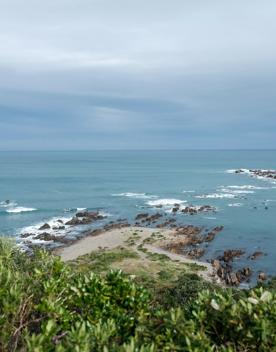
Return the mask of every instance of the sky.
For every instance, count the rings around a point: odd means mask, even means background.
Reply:
[[[8,0],[0,0],[0,150],[84,150],[107,149],[276,149],[276,4],[275,0],[127,0]]]

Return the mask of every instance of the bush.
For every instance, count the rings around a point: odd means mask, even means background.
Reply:
[[[0,240],[0,351],[7,351],[57,352],[70,351],[82,352],[95,351],[149,352],[164,351],[276,351],[276,295],[274,290],[263,287],[237,293],[229,289],[213,289],[205,290],[205,285],[194,276],[184,275],[168,295],[171,303],[174,297],[179,308],[167,309],[168,305],[152,306],[152,299],[147,291],[121,272],[111,271],[104,277],[90,273],[84,273],[66,265],[57,258],[43,251],[36,251],[32,257],[15,249],[9,244]]]

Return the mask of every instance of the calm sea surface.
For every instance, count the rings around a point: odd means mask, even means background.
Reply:
[[[162,211],[168,215],[174,203],[198,205],[210,204],[217,208],[217,213],[205,213],[192,216],[182,214],[178,216],[178,223],[199,225],[208,228],[224,224],[224,229],[208,247],[204,259],[209,259],[220,254],[223,249],[243,248],[247,254],[237,261],[236,266],[242,266],[248,262],[247,256],[259,249],[267,254],[258,260],[250,262],[255,271],[263,270],[272,275],[276,275],[276,182],[257,179],[244,174],[239,175],[226,171],[231,169],[246,168],[276,169],[276,151],[94,151],[92,152],[0,152],[0,234],[18,237],[22,232],[33,231],[44,222],[50,222],[60,218],[71,218],[77,208],[97,209],[108,215],[108,221],[124,218],[132,221],[137,213],[143,211],[151,212]],[[68,236],[75,236],[81,229],[76,228],[68,232]],[[156,204],[163,204],[163,209],[155,209]]]

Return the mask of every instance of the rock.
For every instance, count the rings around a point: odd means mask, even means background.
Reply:
[[[64,230],[65,228],[65,226],[60,226],[56,227],[53,227],[53,230]]]
[[[80,212],[76,214],[73,218],[65,223],[65,225],[69,225],[73,226],[80,225],[84,225],[89,224],[95,221],[104,219],[104,216],[101,215],[97,212],[90,212],[86,211],[84,212]]]
[[[46,232],[44,232],[38,235],[36,235],[35,239],[37,239],[46,241],[50,241],[54,240],[52,241],[56,240],[56,237],[53,235]]]
[[[245,269],[244,267],[241,271],[242,274],[246,277],[248,277],[252,275],[252,271],[251,268],[247,267]]]
[[[203,256],[205,252],[206,251],[202,248],[195,248],[190,250],[186,253],[188,257],[193,258],[199,258]]]
[[[107,231],[115,229],[120,229],[125,227],[129,227],[131,225],[127,223],[110,223],[104,226],[104,231]]]
[[[43,230],[50,229],[51,228],[49,224],[47,223],[46,223],[40,227],[39,230]]]
[[[215,210],[215,208],[209,205],[204,205],[199,207],[195,206],[187,206],[181,210],[183,211],[181,212],[192,215],[202,212],[216,211]]]
[[[220,260],[214,259],[216,260],[212,260],[212,265],[217,271],[221,266],[221,265],[219,261]]]
[[[92,220],[99,220],[104,219],[104,216],[100,215],[99,212],[90,212],[87,211],[83,212],[78,212],[76,215],[77,218],[88,218]]]
[[[217,233],[223,230],[224,228],[224,226],[220,225],[222,226],[218,226],[213,229],[212,232]]]
[[[258,276],[258,279],[261,281],[265,281],[267,279],[267,275],[263,272],[260,272]]]
[[[63,224],[63,221],[59,219],[59,220],[56,221],[59,222],[61,224]]]
[[[252,260],[254,260],[260,257],[261,256],[262,256],[265,254],[261,251],[258,251],[254,252],[251,256],[247,257]]]
[[[137,215],[135,219],[136,220],[140,220],[144,218],[146,218],[150,215],[147,213],[141,213]]]
[[[180,235],[187,235],[185,236],[194,235],[198,235],[202,230],[202,229],[196,226],[190,225],[186,225],[188,226],[180,227],[176,228],[176,233]]]
[[[238,277],[236,273],[232,272],[228,274],[227,275],[226,280],[226,284],[233,286],[238,286],[240,282]]]
[[[209,242],[213,241],[216,235],[214,232],[209,232],[205,238],[205,240],[204,238],[205,242]]]
[[[232,250],[228,250],[224,251],[224,252],[223,256],[218,257],[219,260],[222,261],[226,262],[233,261],[234,257],[238,257],[242,256],[245,252],[245,251],[239,249],[236,249]]]
[[[77,226],[78,225],[83,225],[91,223],[93,220],[90,218],[81,218],[81,219],[77,217],[73,217],[73,218],[65,223],[65,225]]]
[[[20,234],[21,239],[22,238],[26,238],[31,236],[35,236],[37,234],[31,233],[22,233],[24,234]]]
[[[149,215],[147,217],[143,217],[142,221],[140,222],[145,223],[147,222],[148,224],[153,223],[164,215],[161,214],[159,213],[155,213],[157,214]]]

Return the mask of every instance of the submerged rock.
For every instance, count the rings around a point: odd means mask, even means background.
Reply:
[[[261,256],[262,256],[265,254],[261,251],[258,251],[254,252],[251,256],[247,257],[252,260],[254,260],[260,257]]]

